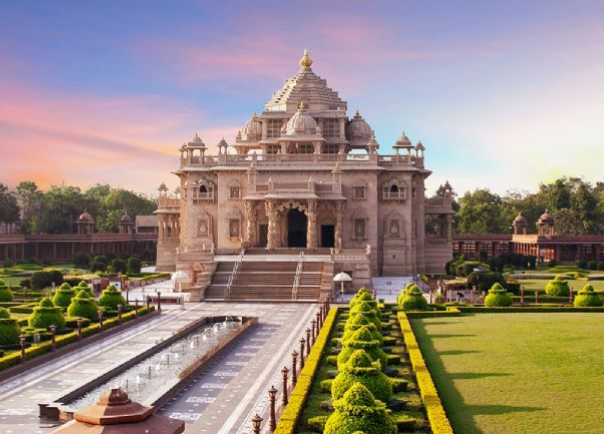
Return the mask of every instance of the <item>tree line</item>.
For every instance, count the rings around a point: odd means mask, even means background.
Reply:
[[[551,183],[541,183],[536,193],[509,191],[502,196],[485,189],[480,189],[466,193],[455,202],[456,214],[454,223],[457,234],[512,233],[512,222],[519,212],[527,219],[529,233],[536,233],[537,229],[536,222],[541,215],[547,209],[553,214],[557,233],[563,235],[589,235],[602,234],[604,230],[604,183],[591,184],[579,178],[562,177]]]
[[[56,234],[73,232],[78,218],[86,209],[95,219],[96,230],[100,232],[117,232],[120,218],[127,212],[130,216],[153,214],[157,207],[155,200],[145,195],[124,189],[98,184],[84,190],[75,186],[54,185],[44,191],[39,189],[35,182],[25,181],[18,184],[15,190],[11,192],[5,184],[0,183],[0,222],[9,224],[19,223],[22,233],[31,234],[39,233]]]

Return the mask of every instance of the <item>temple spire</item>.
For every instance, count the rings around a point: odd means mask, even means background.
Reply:
[[[310,69],[310,68],[313,63],[312,59],[309,56],[308,50],[306,48],[304,51],[304,54],[300,61],[300,64],[303,69]]]

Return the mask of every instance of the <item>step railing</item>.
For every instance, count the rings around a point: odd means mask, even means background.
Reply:
[[[296,269],[296,273],[294,278],[294,282],[292,290],[292,300],[297,300],[297,296],[299,287],[301,274],[302,272],[304,256],[304,252],[303,251],[299,253],[298,263]]]
[[[245,253],[245,249],[242,248],[234,264],[233,269],[226,286],[224,292],[224,297],[225,301],[230,299],[231,295],[231,289],[236,277]]]

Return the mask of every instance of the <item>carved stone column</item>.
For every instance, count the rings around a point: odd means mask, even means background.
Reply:
[[[342,247],[342,229],[343,213],[344,203],[341,201],[336,201],[336,222],[334,238],[336,251],[341,251]]]
[[[256,244],[256,203],[248,200],[244,202],[246,223],[246,240],[249,244],[249,246],[255,246]]]
[[[268,218],[267,249],[273,249],[276,247],[277,237],[277,230],[276,226],[277,214],[276,204],[274,200],[265,200],[265,206],[266,214]]]
[[[307,218],[307,248],[313,249],[317,247],[317,233],[316,229],[317,215],[317,200],[313,199],[308,199]]]

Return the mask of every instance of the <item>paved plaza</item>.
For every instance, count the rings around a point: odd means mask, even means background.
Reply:
[[[50,402],[75,386],[87,382],[156,344],[159,340],[168,338],[177,330],[201,317],[225,315],[259,317],[259,325],[236,344],[188,386],[169,404],[160,409],[160,413],[187,421],[187,433],[244,433],[252,415],[257,412],[266,416],[267,405],[266,392],[271,385],[280,386],[280,370],[284,364],[290,365],[290,355],[315,313],[318,306],[309,304],[251,304],[198,303],[186,305],[185,311],[177,307],[164,309],[162,315],[137,326],[106,338],[94,344],[0,383],[0,434],[51,433],[58,422],[41,420],[38,416],[38,403]]]

